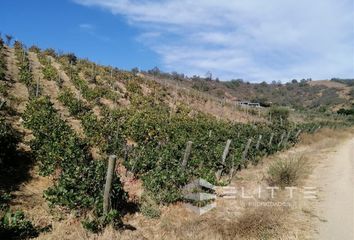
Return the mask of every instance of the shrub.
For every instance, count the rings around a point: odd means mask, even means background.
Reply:
[[[342,108],[338,110],[337,113],[343,115],[354,115],[354,108],[352,109],[346,109]]]
[[[278,122],[278,123],[282,120],[284,124],[287,123],[289,115],[289,110],[287,108],[281,107],[274,107],[274,106],[269,110],[269,114],[271,115],[273,122]]]
[[[140,210],[144,216],[146,216],[150,218],[156,218],[160,217],[161,213],[158,205],[150,195],[152,193],[148,193],[144,192],[141,197],[141,203]]]
[[[3,45],[0,44],[0,80],[4,80],[6,74],[7,66],[6,68],[5,56],[3,50]]]
[[[37,87],[36,83],[33,81],[33,77],[32,73],[30,69],[30,63],[28,57],[28,53],[26,52],[22,43],[18,41],[15,41],[14,47],[16,56],[18,61],[18,65],[19,73],[18,72],[19,80],[20,82],[26,85],[30,97],[32,98],[36,95]],[[38,92],[40,95],[40,91]],[[40,90],[39,88],[37,89]]]
[[[290,159],[286,160],[279,159],[272,163],[268,170],[268,180],[270,184],[279,186],[283,187],[290,186],[297,184],[301,177],[305,175],[308,167],[307,162],[303,156],[299,156],[301,157],[294,157]]]
[[[118,211],[114,210],[113,210],[108,213],[98,218],[88,219],[82,221],[83,227],[88,230],[94,233],[98,233],[102,231],[106,225],[111,224],[116,229],[121,228],[123,225],[123,221],[122,223],[121,217]]]
[[[74,95],[69,89],[65,88],[60,93],[58,99],[61,102],[67,107],[68,107],[70,114],[74,116],[80,116],[84,114],[89,111],[89,107],[82,101],[77,99]]]
[[[0,144],[1,148],[0,155],[0,164],[2,163],[6,165],[8,161],[11,161],[14,156],[16,152],[17,145],[20,139],[20,137],[19,133],[14,130],[8,123],[6,123],[4,118],[0,116]]]
[[[21,211],[17,211],[15,212],[7,212],[0,220],[0,237],[4,239],[26,239],[30,238],[37,237],[39,233],[38,228],[37,230],[30,221],[26,219],[24,213]]]
[[[8,205],[12,197],[11,194],[5,192],[1,190],[0,191],[0,212],[3,211],[7,210],[9,206],[10,205]]]

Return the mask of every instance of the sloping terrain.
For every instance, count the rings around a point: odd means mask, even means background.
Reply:
[[[225,98],[197,89],[187,80],[172,81],[155,77],[149,74],[124,71],[112,67],[99,65],[84,59],[79,59],[73,54],[59,54],[51,49],[42,50],[34,46],[28,50],[17,40],[12,47],[0,45],[0,72],[4,72],[1,81],[1,124],[0,139],[5,147],[5,155],[0,155],[1,176],[6,184],[0,186],[1,211],[10,212],[1,217],[0,234],[13,234],[13,228],[20,233],[55,239],[97,237],[97,234],[82,232],[83,228],[95,233],[101,233],[108,224],[113,228],[125,231],[128,237],[149,238],[160,238],[166,230],[166,238],[170,239],[171,233],[179,237],[177,226],[162,225],[166,219],[157,219],[166,213],[169,218],[186,210],[180,205],[183,200],[181,188],[194,178],[202,178],[216,185],[224,185],[232,182],[235,174],[251,165],[259,166],[264,157],[289,148],[298,142],[302,133],[312,134],[322,127],[336,128],[350,126],[346,118],[335,115],[325,118],[303,118],[301,122],[292,122],[287,109],[274,108],[271,116],[266,108],[246,109],[235,106],[232,92]],[[108,199],[110,211],[102,210],[104,204],[102,190],[106,180],[107,158],[116,156],[118,162],[115,166],[115,176]],[[21,232],[12,218],[16,218],[15,210],[23,211],[39,231],[23,219],[23,215],[18,213],[26,228]],[[216,237],[228,238],[231,230],[218,224]],[[203,219],[199,219],[197,229],[207,227]],[[23,176],[12,186],[13,176]],[[156,224],[160,226],[158,230],[147,227]],[[189,222],[181,222],[181,226],[188,228]],[[284,229],[277,221],[275,228]],[[38,233],[53,230],[47,235]],[[25,166],[17,169],[17,164]],[[140,229],[130,235],[135,228]]]
[[[195,76],[191,78],[181,77],[177,77],[168,73],[154,72],[154,78],[162,82],[176,83],[183,86],[192,88],[204,93],[209,94],[215,97],[231,101],[247,101],[258,102],[265,106],[272,104],[292,107],[298,109],[318,109],[322,108],[322,111],[335,111],[342,107],[351,107],[354,97],[353,92],[353,87],[345,83],[351,83],[351,80],[312,80],[310,79],[296,80],[283,84],[274,81],[271,83],[261,82],[263,83],[252,83],[246,82],[242,79],[223,82],[222,81],[212,80]],[[151,76],[151,71],[145,75]]]

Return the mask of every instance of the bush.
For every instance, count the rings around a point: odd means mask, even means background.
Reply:
[[[150,195],[151,193],[149,194],[145,192],[142,195],[141,199],[141,203],[140,210],[144,216],[146,216],[150,218],[156,218],[160,217],[161,213],[158,205]]]
[[[12,160],[15,155],[18,142],[19,144],[20,137],[19,133],[14,130],[8,123],[6,123],[4,118],[0,116],[0,144],[1,148],[0,155],[0,164],[2,163],[6,165],[8,161],[12,161]]]
[[[19,80],[20,82],[26,85],[29,95],[31,98],[35,97],[37,89],[37,85],[36,84],[33,80],[33,76],[31,71],[30,68],[30,63],[28,57],[28,53],[26,52],[22,43],[18,41],[15,41],[14,47],[16,56],[18,61],[18,65],[19,73],[18,72]]]
[[[342,108],[338,110],[337,113],[341,115],[354,115],[354,108],[352,109],[344,109]]]
[[[297,184],[301,177],[305,175],[308,167],[307,162],[303,156],[299,156],[301,157],[294,157],[290,159],[286,160],[279,159],[272,163],[268,170],[268,180],[271,185],[275,185],[283,187],[290,186],[294,186],[292,185]]]
[[[5,56],[3,50],[3,45],[0,44],[0,80],[4,80],[5,78],[7,67],[6,68]]]
[[[270,116],[271,114],[272,120],[272,121],[278,123],[282,121],[283,121],[283,124],[286,124],[288,121],[289,114],[289,110],[287,108],[283,107],[274,107],[273,105],[269,111]]]
[[[64,106],[68,107],[70,114],[74,116],[80,116],[84,114],[89,111],[89,108],[83,101],[76,99],[74,95],[69,89],[66,88],[62,90],[59,95],[58,100],[64,104]]]
[[[108,213],[98,218],[88,219],[87,219],[81,222],[84,228],[94,233],[98,233],[102,231],[108,224],[112,224],[112,226],[116,229],[121,228],[123,225],[123,221],[122,223],[121,217],[118,211],[114,210],[113,210]]]
[[[2,211],[6,211],[8,209],[9,205],[8,205],[10,201],[12,198],[11,194],[5,192],[1,190],[0,191],[0,212]]]
[[[30,221],[26,219],[24,213],[21,211],[17,211],[15,212],[7,212],[0,220],[0,237],[3,239],[26,239],[30,238],[37,237],[39,233],[38,228],[37,230]]]

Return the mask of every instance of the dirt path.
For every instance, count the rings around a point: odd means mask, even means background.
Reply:
[[[339,146],[335,154],[319,167],[317,172],[314,173],[318,176],[318,186],[320,190],[319,196],[320,200],[318,207],[318,216],[323,220],[319,222],[318,227],[319,234],[318,239],[325,240],[339,239],[344,240],[354,240],[354,137],[352,139]]]

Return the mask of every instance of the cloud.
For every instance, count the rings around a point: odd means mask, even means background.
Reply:
[[[81,23],[83,24],[79,24],[79,28],[83,30],[90,31],[94,30],[95,28],[95,26],[91,24],[85,23]]]
[[[295,78],[311,77],[315,79],[320,79],[334,77],[354,77],[354,16],[352,0],[285,0],[239,0],[235,1],[225,0],[158,0],[154,1],[140,0],[75,0],[75,2],[85,6],[98,6],[109,11],[113,14],[124,16],[127,22],[141,31],[137,39],[159,54],[166,70],[175,70],[189,74],[203,74],[208,71],[212,71],[214,75],[225,79],[242,78],[253,81],[272,80],[283,80]]]
[[[112,40],[108,37],[97,33],[97,29],[95,25],[87,23],[81,23],[80,25],[79,23],[79,28],[84,32],[94,37],[95,38],[101,40],[99,41],[108,42]]]

